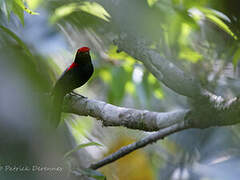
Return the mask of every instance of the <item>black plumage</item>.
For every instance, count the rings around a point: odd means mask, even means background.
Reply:
[[[54,87],[52,92],[53,98],[53,106],[55,110],[54,115],[52,119],[53,122],[55,127],[57,127],[60,121],[62,105],[64,96],[68,93],[69,93],[73,90],[80,87],[86,83],[90,78],[92,75],[94,71],[93,65],[92,64],[90,55],[89,50],[91,50],[87,47],[83,47],[77,50],[74,62],[66,69],[57,81]]]

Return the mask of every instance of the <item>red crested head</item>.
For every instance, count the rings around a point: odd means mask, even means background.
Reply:
[[[78,64],[82,64],[91,62],[90,51],[89,53],[90,49],[91,48],[86,47],[82,47],[78,49],[76,54],[74,62]]]
[[[82,47],[78,49],[77,52],[83,52],[81,53],[88,52],[89,52],[90,48],[86,47]]]

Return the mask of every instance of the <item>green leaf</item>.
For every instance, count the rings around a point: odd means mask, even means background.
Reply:
[[[25,6],[23,0],[6,0],[8,1],[4,1],[6,6],[6,10],[8,18],[10,17],[11,12],[13,12],[19,19],[24,26],[24,11],[32,15],[38,15],[38,13],[34,12]]]
[[[193,50],[188,47],[184,46],[183,47],[182,45],[181,50],[179,54],[179,58],[182,59],[187,60],[194,63],[201,59],[202,57],[202,55],[197,52],[198,51]]]
[[[24,7],[23,1],[19,0],[14,0],[13,6],[12,10],[15,15],[18,16],[18,17],[23,25],[24,25],[24,11],[22,7],[21,8],[22,4]]]
[[[9,18],[13,8],[13,0],[6,0],[8,1],[4,1],[6,6],[7,16]]]
[[[157,99],[161,99],[160,100],[164,98],[164,94],[162,90],[163,89],[155,89],[154,91],[154,95]]]
[[[195,6],[205,6],[208,2],[209,4],[209,0],[200,0],[196,1],[190,0],[172,0],[172,3],[179,6],[184,7],[187,9],[188,9]]]
[[[148,5],[151,7],[159,0],[147,0]]]
[[[206,17],[216,24],[216,25],[226,32],[230,35],[236,40],[238,39],[237,37],[230,29],[221,19],[213,15],[209,14],[207,14]]]
[[[9,29],[1,25],[0,24],[0,29],[2,29],[2,30],[13,38],[25,51],[29,56],[33,56],[32,55],[28,48],[22,40],[13,32]]]
[[[127,81],[131,79],[131,72],[127,72],[124,67],[113,67],[111,71],[112,81],[111,81],[108,93],[108,101],[111,103],[119,105],[122,101],[123,98],[125,94],[125,88]]]
[[[200,7],[197,8],[208,18],[208,19],[214,23],[220,28],[231,36],[236,40],[238,39],[237,37],[231,30],[228,26],[223,20],[228,21],[230,21],[228,17],[222,13],[218,11],[208,8]]]
[[[234,69],[236,69],[238,62],[240,58],[240,47],[235,53],[233,57],[233,61]]]
[[[64,17],[69,15],[75,11],[76,11],[78,6],[77,3],[70,3],[70,4],[63,6],[57,8],[54,13],[50,18],[50,22],[53,23],[54,23],[60,19]]]
[[[107,83],[111,82],[112,78],[110,71],[107,69],[101,69],[99,72],[99,77],[106,83]]]
[[[127,81],[126,83],[125,90],[126,92],[133,95],[134,94],[136,90],[134,85],[132,81]]]
[[[63,159],[65,159],[71,155],[73,153],[77,151],[82,148],[89,146],[102,146],[102,145],[95,142],[89,142],[91,143],[80,144],[78,145],[73,149],[69,151],[64,155]]]
[[[99,4],[94,2],[84,2],[83,5],[80,6],[79,9],[88,13],[95,16],[100,18],[106,21],[109,21],[110,16],[106,10]]]
[[[79,172],[83,175],[94,178],[97,180],[106,180],[106,176],[105,176],[101,173],[98,171],[90,169],[78,169]]]
[[[70,3],[68,4],[57,8],[52,16],[51,15],[50,22],[53,23],[54,23],[60,19],[71,14],[76,11],[82,11],[97,17],[104,20],[108,22],[110,17],[110,16],[107,12],[102,6],[97,3],[93,2],[92,3],[88,2],[83,2],[85,3]]]
[[[179,36],[181,33],[181,26],[182,20],[180,16],[176,13],[174,13],[171,17],[170,23],[168,29],[168,38],[170,46],[173,47],[177,45],[176,42],[177,39],[178,41]]]
[[[152,76],[154,75],[150,73],[148,74],[148,78],[147,78],[149,83],[152,85],[156,83],[157,81],[156,77]]]
[[[37,7],[41,4],[43,0],[26,0],[27,4],[29,8],[34,10],[38,8]]]
[[[226,21],[231,22],[231,21],[226,15],[219,11],[209,8],[202,7],[198,7],[199,10],[205,14],[211,14]]]
[[[25,6],[22,0],[14,0],[16,4],[22,8],[22,10],[32,15],[37,15],[40,13],[34,12]]]

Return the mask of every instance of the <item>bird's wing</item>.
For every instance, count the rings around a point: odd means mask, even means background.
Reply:
[[[67,67],[63,73],[61,75],[56,82],[56,83],[53,88],[52,93],[53,94],[57,91],[58,91],[64,88],[65,87],[60,87],[64,85],[67,86],[67,84],[70,80],[71,82],[72,76],[71,78],[72,74],[69,72],[71,72],[73,68],[72,69],[70,65],[69,67]]]

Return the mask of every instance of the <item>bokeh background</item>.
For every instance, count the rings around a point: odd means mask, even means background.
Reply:
[[[185,108],[189,106],[186,98],[170,90],[160,82],[144,67],[142,63],[124,52],[117,52],[117,48],[112,41],[120,34],[126,32],[145,39],[149,47],[158,52],[164,57],[170,60],[190,75],[196,77],[204,87],[226,98],[238,96],[240,88],[238,60],[240,56],[240,19],[239,2],[235,0],[201,0],[197,1],[185,0],[104,0],[100,1],[70,0],[0,0],[0,175],[1,179],[104,179],[104,175],[108,179],[149,180],[153,179],[166,180],[235,180],[239,178],[240,174],[239,142],[240,138],[239,125],[224,127],[211,128],[203,130],[193,129],[178,133],[145,148],[137,151],[101,169],[97,172],[87,172],[83,170],[86,165],[116,151],[121,147],[142,138],[150,133],[118,127],[110,128],[102,127],[101,123],[90,117],[82,117],[71,114],[63,113],[60,127],[56,130],[50,128],[48,120],[51,110],[49,93],[57,78],[73,60],[76,50],[83,45],[91,48],[91,54],[95,70],[94,75],[87,84],[75,91],[92,99],[101,100],[115,105],[139,109],[162,112]],[[34,165],[39,167],[62,168],[59,170],[47,170],[29,171],[23,169]],[[74,148],[78,145],[95,142],[103,146],[94,144],[81,148]],[[86,176],[76,176],[72,171],[76,168]],[[73,149],[73,153],[66,157],[63,156]],[[6,166],[11,166],[13,170],[6,170]]]

